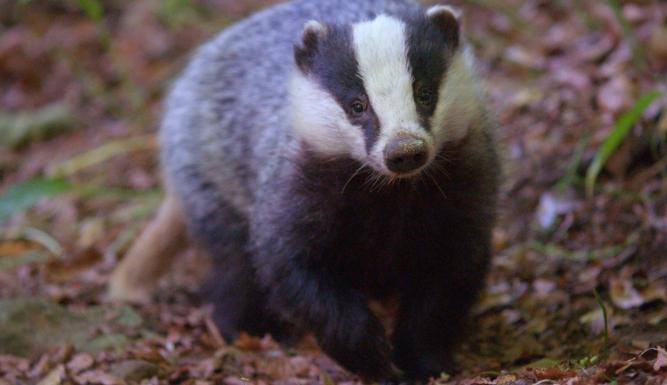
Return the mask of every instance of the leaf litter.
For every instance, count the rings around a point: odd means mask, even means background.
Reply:
[[[657,1],[606,2],[489,0],[458,3],[465,10],[464,27],[479,58],[479,71],[488,81],[488,92],[501,127],[498,134],[506,159],[500,223],[494,236],[496,255],[486,294],[475,311],[475,329],[457,357],[462,370],[432,379],[431,384],[660,384],[667,380],[667,142],[665,132],[667,117],[667,59],[664,42],[667,5]],[[53,345],[33,343],[34,355],[0,354],[0,385],[11,384],[357,384],[359,380],[330,361],[309,337],[294,347],[281,347],[268,337],[224,341],[211,320],[210,306],[196,303],[194,292],[207,268],[207,258],[190,249],[170,276],[165,279],[154,302],[125,311],[105,299],[105,286],[112,268],[155,206],[159,181],[154,135],[165,90],[194,48],[224,26],[274,1],[138,1],[127,3],[89,1],[54,3],[33,1],[0,3],[0,111],[17,135],[0,156],[0,300],[28,304],[40,303],[60,314],[97,314],[90,319],[78,317],[80,342],[63,340]],[[62,106],[77,120],[45,132],[25,115],[31,111],[48,111],[49,106]],[[614,131],[643,95],[657,95],[650,105],[624,122],[622,136]],[[27,228],[46,234],[38,240],[25,236]],[[594,170],[594,183],[586,183],[588,170]],[[100,349],[83,348],[94,341]],[[52,254],[53,241],[62,253]]]

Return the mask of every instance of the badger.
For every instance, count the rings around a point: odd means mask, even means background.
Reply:
[[[112,299],[146,301],[160,276],[169,266],[188,233],[215,261],[211,280],[203,289],[215,305],[214,318],[224,338],[232,341],[242,330],[255,336],[269,333],[279,340],[312,333],[325,353],[364,380],[426,379],[453,368],[452,353],[467,328],[469,311],[481,291],[491,258],[491,234],[496,214],[496,199],[500,168],[493,132],[494,128],[468,46],[462,41],[459,11],[447,5],[424,7],[409,0],[299,0],[272,7],[231,26],[198,50],[169,94],[160,131],[166,197],[156,217],[114,272],[109,286]],[[369,307],[369,301],[392,299],[399,304],[390,334]]]

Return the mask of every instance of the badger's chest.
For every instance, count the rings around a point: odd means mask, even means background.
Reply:
[[[309,181],[308,200],[319,210],[324,221],[321,228],[312,227],[309,231],[323,232],[323,237],[318,239],[322,255],[318,258],[319,268],[340,280],[367,293],[373,298],[383,298],[412,284],[412,276],[424,276],[420,272],[436,264],[445,263],[449,257],[443,250],[455,223],[448,221],[455,209],[445,193],[443,177],[436,174],[422,179],[389,182],[385,181],[375,181],[362,171],[353,177],[356,167],[342,163],[336,169],[331,166],[313,165],[318,170],[317,174],[306,174],[305,181]]]

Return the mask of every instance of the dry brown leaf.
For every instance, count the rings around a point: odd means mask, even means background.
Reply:
[[[495,381],[487,378],[480,377],[477,377],[469,379],[464,379],[460,381],[459,382],[460,385],[495,385]]]
[[[229,376],[224,379],[224,384],[229,385],[247,385],[249,384],[249,380],[244,378],[240,378],[236,376]]]
[[[546,368],[544,369],[534,369],[534,373],[535,377],[539,380],[544,380],[548,379],[555,380],[561,380],[567,378],[573,377],[577,375],[576,371],[572,369],[550,368]]]
[[[667,368],[667,352],[664,348],[660,347],[659,347],[655,349],[657,350],[657,356],[653,365],[653,369],[657,372],[661,371],[663,368]]]
[[[613,77],[598,90],[597,101],[598,105],[602,110],[613,113],[617,113],[629,109],[632,105],[634,98],[634,90],[635,86],[625,75],[623,75]]]
[[[68,282],[81,273],[89,271],[91,268],[102,260],[102,255],[97,248],[88,248],[77,253],[70,259],[64,261],[60,260],[54,260],[47,265],[47,274],[50,281],[57,282]]]
[[[114,385],[126,385],[125,381],[114,376],[101,370],[90,370],[74,376],[73,377],[76,382],[82,385],[87,384]]]
[[[0,354],[0,368],[15,368],[20,371],[27,371],[30,367],[30,361],[27,359],[9,355]]]
[[[60,385],[65,378],[65,368],[63,365],[59,365],[54,369],[45,377],[40,381],[39,381],[37,385]]]
[[[503,385],[512,384],[517,380],[517,376],[513,374],[505,374],[507,375],[502,375],[496,378],[496,384],[499,385]]]
[[[656,66],[663,66],[667,65],[667,26],[663,25],[655,25],[652,30],[651,35],[648,46],[648,52],[651,57],[655,62]]]
[[[83,371],[92,367],[95,361],[91,354],[85,353],[79,353],[74,356],[67,364],[67,369],[72,373],[77,374]]]
[[[12,256],[22,254],[30,250],[34,250],[36,249],[35,245],[28,242],[18,241],[0,241],[0,256]]]
[[[251,336],[246,333],[242,332],[234,343],[234,346],[240,349],[245,350],[258,351],[262,349],[262,342],[260,338],[255,337]]]
[[[634,287],[632,283],[629,279],[617,279],[615,278],[611,280],[610,287],[610,296],[614,305],[622,309],[627,309],[639,307],[644,303],[644,300],[639,292]]]

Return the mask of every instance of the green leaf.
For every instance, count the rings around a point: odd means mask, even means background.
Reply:
[[[598,305],[601,309],[603,315],[604,325],[604,335],[603,356],[606,357],[608,356],[608,345],[609,347],[608,337],[609,333],[608,328],[608,316],[606,307],[598,291],[594,287],[593,291],[595,299]]]
[[[28,264],[43,262],[49,260],[49,256],[47,253],[35,251],[29,251],[24,253],[17,256],[8,256],[0,255],[0,271],[5,271],[20,266]]]
[[[60,103],[56,103],[36,110],[11,113],[0,111],[0,131],[2,134],[0,137],[0,148],[5,147],[16,149],[33,142],[52,137],[65,132],[70,131],[76,127],[76,117],[68,106]]]
[[[598,175],[608,160],[616,151],[632,128],[639,120],[648,107],[658,98],[662,95],[659,91],[654,91],[642,97],[637,101],[632,110],[624,114],[620,117],[609,135],[598,150],[593,160],[592,164],[588,167],[585,180],[587,197],[591,197],[593,194],[596,180]]]
[[[135,151],[146,150],[150,150],[156,148],[156,142],[151,134],[149,135],[109,141],[98,147],[78,155],[64,162],[55,165],[49,168],[47,172],[48,176],[53,177],[68,177],[82,170],[104,162],[114,157]]]
[[[543,358],[536,361],[534,361],[524,366],[524,368],[546,369],[551,368],[555,368],[560,366],[560,361],[555,360],[548,358]]]
[[[0,195],[0,225],[14,215],[31,207],[43,199],[74,190],[74,186],[65,180],[59,178],[55,179],[35,178],[15,186],[2,195]]]
[[[157,205],[157,201],[161,198],[162,194],[160,190],[151,190],[139,191],[122,188],[115,188],[85,184],[73,184],[60,177],[50,178],[37,177],[15,186],[4,194],[0,196],[0,225],[7,220],[18,213],[26,210],[38,203],[42,199],[54,197],[61,194],[75,191],[81,196],[85,198],[91,198],[102,197],[114,199],[143,199],[149,204],[148,208],[151,208],[150,204]]]
[[[101,3],[97,0],[77,0],[78,6],[85,12],[88,17],[97,22],[101,20],[103,16],[103,9]]]

